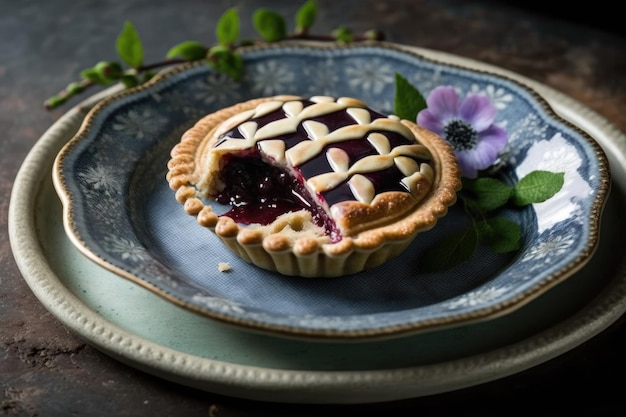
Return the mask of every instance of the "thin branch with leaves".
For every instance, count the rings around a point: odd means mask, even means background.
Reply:
[[[317,3],[313,0],[308,0],[296,11],[294,31],[289,34],[287,21],[281,14],[266,8],[259,8],[252,14],[252,25],[261,38],[252,40],[240,40],[240,17],[237,9],[233,7],[222,14],[216,25],[216,44],[209,45],[196,41],[184,41],[170,48],[164,60],[149,64],[144,64],[144,53],[139,34],[133,24],[127,21],[117,39],[116,46],[119,61],[102,61],[91,67],[81,71],[79,80],[71,83],[57,94],[47,99],[44,104],[46,109],[53,109],[63,105],[72,98],[95,86],[105,86],[120,82],[127,87],[134,87],[151,79],[159,69],[188,62],[204,61],[218,71],[226,74],[237,80],[241,78],[244,68],[243,60],[239,52],[242,47],[289,40],[306,40],[343,43],[384,39],[380,31],[370,30],[358,36],[347,28],[341,26],[328,35],[316,35],[311,33],[317,14]]]

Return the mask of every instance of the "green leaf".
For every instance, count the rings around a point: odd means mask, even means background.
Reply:
[[[354,38],[354,35],[351,30],[345,27],[341,26],[336,29],[332,32],[333,37],[339,42],[342,43],[347,43],[351,42]]]
[[[424,257],[424,264],[422,265],[424,272],[435,272],[449,269],[466,261],[475,253],[478,245],[478,236],[475,227],[471,226],[460,232],[454,233],[439,241],[425,252]]]
[[[267,42],[276,42],[285,39],[287,32],[287,27],[285,19],[279,14],[266,8],[260,8],[255,11],[253,15],[253,25],[261,37]]]
[[[68,101],[69,96],[63,96],[57,95],[47,99],[44,104],[47,109],[50,110],[54,109],[64,104]]]
[[[518,181],[513,191],[513,200],[516,205],[523,206],[535,203],[539,203],[545,201],[550,198],[562,188],[564,181],[564,173],[555,173],[538,170],[530,173]]]
[[[219,44],[229,46],[236,42],[240,33],[240,22],[239,15],[236,8],[230,8],[222,15],[218,21],[216,29],[216,36]]]
[[[127,21],[117,39],[116,47],[119,57],[127,64],[133,68],[139,68],[143,63],[144,55],[142,43],[135,28],[131,22]]]
[[[96,84],[108,84],[108,81],[101,76],[99,72],[94,67],[90,68],[88,68],[81,71],[80,76],[84,79],[90,80],[92,82]]]
[[[122,78],[121,80],[125,87],[127,88],[131,88],[136,86],[140,84],[139,80],[135,74],[125,74]]]
[[[108,64],[108,68],[106,68],[105,72],[105,76],[110,79],[110,80],[115,81],[119,80],[123,75],[124,72],[122,66],[119,62],[109,62]]]
[[[149,71],[145,71],[142,76],[141,81],[141,83],[144,83],[148,81],[154,77],[157,73],[157,71],[155,70],[151,70]]]
[[[66,88],[66,93],[70,95],[74,95],[82,93],[84,90],[84,86],[77,82],[71,82]]]
[[[493,217],[477,223],[478,232],[481,243],[490,247],[495,253],[503,253],[515,251],[520,248],[521,240],[521,228],[517,223],[502,217]]]
[[[396,72],[395,77],[395,83],[396,91],[394,105],[394,111],[399,118],[414,121],[415,121],[419,112],[427,106],[424,98],[421,93],[400,74]]]
[[[89,74],[90,77],[93,77],[92,81],[96,82],[99,84],[105,85],[110,84],[116,81],[120,80],[123,74],[122,68],[120,64],[116,62],[101,61],[96,64],[92,69],[94,71],[86,71],[88,70],[83,71],[84,76],[85,75]]]
[[[463,185],[461,193],[474,200],[475,207],[485,212],[494,210],[506,204],[510,198],[513,192],[513,188],[507,185],[503,182],[497,179],[489,177],[483,177],[474,179],[463,178]]]
[[[228,75],[236,81],[240,79],[243,74],[244,66],[242,57],[234,51],[219,45],[210,49],[208,61],[210,65],[220,72]]]
[[[207,53],[208,49],[204,46],[198,42],[194,41],[186,41],[176,45],[169,50],[167,54],[167,58],[181,57],[186,60],[191,61],[198,60],[206,58]]]
[[[315,23],[317,11],[317,3],[313,0],[307,0],[299,9],[296,14],[296,33],[306,33],[313,25]]]

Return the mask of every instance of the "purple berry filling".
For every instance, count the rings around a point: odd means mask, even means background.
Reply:
[[[298,173],[299,178],[288,172],[284,169],[264,161],[258,149],[253,148],[242,153],[226,155],[222,161],[221,180],[228,186],[215,197],[216,201],[222,204],[231,206],[230,210],[223,214],[242,224],[249,224],[256,223],[266,225],[272,223],[278,216],[290,212],[305,209],[312,213],[313,222],[324,229],[333,242],[341,240],[341,234],[334,222],[320,205],[314,201],[310,193],[304,186],[302,176]]]

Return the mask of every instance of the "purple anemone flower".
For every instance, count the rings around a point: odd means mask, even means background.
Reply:
[[[494,123],[497,110],[488,97],[480,94],[469,94],[465,99],[461,99],[453,87],[441,86],[432,90],[426,101],[428,107],[417,114],[417,123],[438,134],[448,141],[453,146],[463,177],[474,178],[478,175],[478,171],[488,168],[496,161],[500,152],[506,146],[508,138],[505,130]]]

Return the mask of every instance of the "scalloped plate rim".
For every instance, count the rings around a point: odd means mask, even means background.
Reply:
[[[590,237],[584,251],[574,260],[548,278],[545,282],[520,295],[514,300],[510,300],[493,308],[474,311],[471,315],[451,316],[445,320],[432,323],[410,323],[403,325],[380,328],[354,330],[303,328],[242,320],[237,317],[230,317],[217,311],[207,311],[169,294],[163,288],[158,288],[151,283],[110,263],[86,245],[71,221],[72,206],[70,202],[70,194],[57,170],[61,167],[65,154],[75,141],[80,139],[90,124],[89,119],[97,117],[101,110],[127,96],[141,93],[170,80],[177,75],[198,66],[193,64],[179,67],[166,72],[150,83],[131,90],[122,91],[105,99],[91,110],[81,130],[75,137],[59,154],[56,160],[53,178],[55,186],[63,201],[64,211],[64,223],[68,235],[77,248],[95,262],[125,278],[136,282],[163,297],[185,308],[195,311],[208,317],[253,330],[266,331],[272,334],[328,340],[359,340],[377,338],[395,337],[446,326],[463,324],[496,317],[515,310],[548,290],[574,273],[590,259],[597,245],[597,233],[601,212],[608,193],[608,184],[610,177],[605,157],[597,143],[587,134],[581,131],[589,141],[589,146],[597,146],[599,162],[605,176],[606,188],[600,191],[595,201],[594,217],[590,222]],[[252,48],[252,52],[270,50],[275,48],[296,49],[336,49],[332,47],[320,47],[306,43],[302,45],[290,43],[286,45],[273,45],[267,48]],[[571,125],[566,120],[555,114],[542,97],[529,87],[514,81],[525,89],[559,121]],[[399,51],[402,49],[388,44],[377,44],[372,47]],[[417,55],[421,58],[438,65],[451,66],[456,64],[444,63]],[[353,49],[366,48],[373,45],[358,45],[344,49]],[[459,65],[463,69],[471,72],[480,71]],[[485,71],[488,76],[505,77]]]

